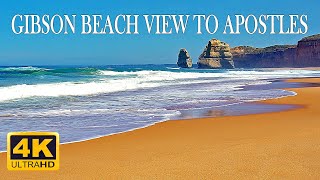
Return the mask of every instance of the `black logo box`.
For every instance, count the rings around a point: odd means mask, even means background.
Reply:
[[[40,135],[42,136],[34,135],[12,135],[10,138],[10,148],[11,154],[10,152],[11,158],[10,156],[11,160],[27,160],[25,159],[31,160],[29,159],[35,160],[42,159],[40,160],[51,159],[56,159],[56,152],[57,140],[56,136],[50,135]],[[52,139],[52,140],[47,146],[47,147],[53,156],[54,157],[45,157],[44,153],[41,151],[40,150],[39,157],[32,157],[32,151],[33,149],[32,144],[32,140],[34,139],[39,139],[39,143],[40,143],[45,139]],[[30,151],[30,153],[27,158],[22,156],[24,155],[20,154],[13,154],[13,149],[23,138],[27,138],[28,140],[28,147]]]

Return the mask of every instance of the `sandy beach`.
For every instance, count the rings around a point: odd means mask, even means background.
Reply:
[[[6,167],[6,153],[0,153],[0,167],[1,177],[5,179],[139,179],[208,179],[216,178],[227,179],[320,179],[320,173],[320,87],[307,87],[290,89],[298,94],[297,96],[283,98],[264,101],[261,103],[282,104],[290,104],[297,105],[296,109],[286,111],[251,115],[169,121],[133,131],[77,143],[68,144],[60,146],[60,171],[47,172],[18,172],[8,171]],[[310,78],[306,79],[294,79],[288,81],[295,82],[320,83],[320,78]]]

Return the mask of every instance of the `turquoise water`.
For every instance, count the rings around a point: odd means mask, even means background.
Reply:
[[[116,66],[82,67],[0,67],[0,144],[5,144],[6,134],[12,131],[56,131],[60,133],[62,142],[78,141],[126,131],[151,125],[155,123],[175,118],[190,113],[190,111],[209,108],[236,112],[233,108],[245,103],[265,99],[296,95],[296,93],[275,88],[254,88],[263,85],[269,84],[275,79],[301,77],[320,77],[320,71],[301,70],[240,69],[232,70],[215,70],[181,69],[173,65],[121,65]],[[1,151],[6,147],[0,146]],[[200,112],[197,116],[202,116]]]

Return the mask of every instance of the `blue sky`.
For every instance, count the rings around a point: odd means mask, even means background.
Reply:
[[[122,64],[172,64],[176,63],[178,53],[180,48],[187,48],[192,57],[195,62],[205,46],[208,40],[212,38],[217,38],[226,42],[232,46],[247,45],[259,47],[263,47],[278,44],[294,44],[303,37],[309,35],[320,33],[320,2],[317,0],[303,1],[281,0],[266,0],[262,1],[254,0],[241,1],[229,0],[222,1],[212,0],[202,0],[194,1],[180,0],[176,1],[168,0],[157,1],[143,0],[134,1],[128,0],[110,0],[106,1],[98,0],[80,0],[74,1],[56,0],[52,1],[46,0],[27,0],[21,1],[11,0],[1,1],[0,14],[0,66],[5,65],[95,65]],[[143,28],[145,25],[143,20],[139,25],[140,35],[80,35],[80,33],[65,35],[15,35],[11,29],[11,18],[17,14],[37,14],[42,15],[47,14],[51,15],[58,14],[77,14],[78,17],[82,14],[98,14],[114,16],[118,14],[208,14],[215,14],[223,24],[227,14],[233,15],[238,14],[246,15],[251,14],[257,15],[264,14],[304,14],[308,15],[308,25],[309,29],[307,35],[272,35],[268,34],[262,35],[252,35],[242,32],[241,35],[226,35],[222,34],[223,28],[221,25],[217,34],[212,35],[205,33],[199,36],[195,32],[195,23],[189,21],[186,34],[159,35],[147,34]],[[77,27],[78,32],[81,27]]]

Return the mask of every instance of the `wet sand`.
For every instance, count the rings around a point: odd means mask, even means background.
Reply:
[[[113,179],[118,178],[131,179],[165,179],[210,179],[214,178],[225,179],[283,179],[320,179],[320,86],[288,89],[297,92],[297,96],[263,101],[262,103],[275,104],[284,104],[297,105],[297,108],[284,111],[250,115],[168,121],[145,128],[129,132],[61,146],[60,171],[33,172],[9,171],[6,168],[6,153],[0,153],[0,168],[1,176],[6,179]],[[320,78],[310,78],[306,79],[294,79],[288,81],[297,82],[320,83]]]

